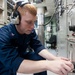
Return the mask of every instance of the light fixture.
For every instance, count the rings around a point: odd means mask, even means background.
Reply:
[[[34,3],[39,3],[43,2],[43,0],[33,0]]]

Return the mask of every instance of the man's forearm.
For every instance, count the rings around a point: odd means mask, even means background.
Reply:
[[[44,71],[47,71],[48,70],[60,75],[64,75],[63,74],[65,75],[72,71],[73,69],[73,63],[72,65],[71,61],[59,60],[52,60],[54,61],[46,60],[37,61],[27,60],[23,60],[20,66],[19,67],[18,72],[17,70],[18,73],[31,74],[32,72],[32,74]],[[57,64],[58,64],[58,65],[57,66]]]
[[[41,60],[43,61],[37,61],[27,60],[23,60],[23,61],[20,66],[17,72],[19,73],[23,73],[27,74],[32,73],[36,73],[44,71],[46,71],[46,67],[45,64],[46,66],[46,61]]]
[[[50,53],[48,50],[44,49],[43,50],[39,52],[39,55],[46,59],[51,60],[57,59],[56,58],[56,56]]]

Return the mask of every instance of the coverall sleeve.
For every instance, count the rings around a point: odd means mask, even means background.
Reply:
[[[45,49],[44,44],[43,46],[41,42],[38,38],[38,36],[35,31],[35,29],[32,34],[32,38],[30,44],[31,48],[33,48],[36,53],[38,53],[42,50]]]
[[[18,52],[16,47],[13,47],[9,41],[9,37],[7,35],[1,34],[0,35],[0,64],[1,62],[0,66],[2,63],[3,67],[2,66],[0,73],[2,70],[2,72],[7,70],[11,70],[9,71],[13,73],[13,75],[16,75],[16,73],[18,69],[19,66],[24,59],[19,56]]]

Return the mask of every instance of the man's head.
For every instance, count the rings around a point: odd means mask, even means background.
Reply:
[[[17,7],[17,4],[15,7],[16,11],[17,11],[19,18],[18,16],[19,22],[19,23],[20,24],[16,25],[17,29],[20,33],[23,33],[30,34],[34,27],[34,23],[36,19],[37,11],[36,7],[34,5],[27,3],[28,4],[23,4],[23,6],[19,6]],[[16,10],[16,6],[17,8]],[[14,12],[15,12],[15,11],[14,10]]]

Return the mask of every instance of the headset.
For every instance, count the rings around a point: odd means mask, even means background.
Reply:
[[[30,2],[29,2],[20,1],[16,3],[16,7],[14,11],[14,13],[13,11],[10,18],[10,22],[16,25],[19,25],[20,24],[21,16],[18,10],[17,10],[19,6],[22,7],[26,4],[30,4]]]

